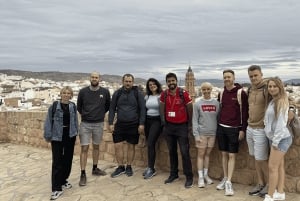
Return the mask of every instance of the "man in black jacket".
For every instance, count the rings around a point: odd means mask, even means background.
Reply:
[[[112,178],[120,176],[122,174],[126,173],[127,176],[132,176],[133,174],[131,165],[134,159],[135,153],[135,145],[138,144],[139,134],[144,133],[145,113],[145,102],[143,94],[140,92],[136,86],[133,86],[134,80],[133,75],[129,74],[125,74],[122,79],[123,83],[123,87],[114,92],[111,103],[109,111],[109,126],[110,130],[113,134],[113,139],[115,150],[116,158],[118,165],[116,169],[111,175]],[[126,167],[125,169],[124,162],[123,141],[127,141],[127,156]],[[115,125],[113,125],[115,114],[117,114],[117,120]]]

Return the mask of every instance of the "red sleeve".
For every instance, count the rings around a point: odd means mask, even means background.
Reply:
[[[164,96],[164,91],[162,91],[160,95],[160,102],[164,103],[165,102],[164,98],[165,94]]]

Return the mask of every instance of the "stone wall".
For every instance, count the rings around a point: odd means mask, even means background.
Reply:
[[[0,141],[4,141],[19,144],[24,144],[36,147],[46,148],[50,148],[50,144],[44,141],[43,136],[43,128],[46,112],[20,111],[15,112],[0,112]],[[286,181],[286,190],[290,192],[300,192],[300,137],[295,137],[292,146],[285,157]],[[233,182],[250,185],[256,183],[256,176],[253,158],[248,155],[247,143],[244,140],[241,144],[239,155],[237,155],[236,168],[233,177]],[[107,126],[106,124],[102,142],[100,146],[100,159],[108,161],[115,162],[114,153],[114,145],[113,145],[111,133],[107,132]],[[169,160],[167,147],[163,137],[160,137],[157,147],[157,157],[156,168],[167,171],[169,170]],[[216,179],[222,178],[221,155],[217,148],[214,148],[211,154],[210,167],[210,176]],[[146,148],[144,144],[144,137],[142,136],[139,144],[136,148],[136,155],[134,165],[142,167],[146,167],[147,162]],[[196,166],[196,149],[194,146],[194,141],[192,136],[191,139],[191,147],[190,151],[195,175],[197,175]],[[75,150],[75,154],[79,154],[80,150],[79,141],[77,138]],[[179,161],[181,161],[180,153],[179,155]],[[181,162],[179,167],[181,170]]]

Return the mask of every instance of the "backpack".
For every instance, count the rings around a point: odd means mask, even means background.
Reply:
[[[242,100],[241,96],[243,89],[244,88],[240,88],[239,90],[238,88],[237,94],[237,98],[240,108],[241,122],[242,125]],[[220,92],[220,104],[222,107],[222,98],[224,90],[224,88],[222,88]]]
[[[55,114],[58,102],[59,101],[55,101],[53,102],[52,111],[52,125],[53,127],[54,118],[54,114]],[[73,108],[75,113],[77,112],[75,109],[75,103],[71,102],[68,102],[72,104],[73,104]]]
[[[185,99],[184,98],[183,92],[185,91],[183,89],[179,87],[179,95],[183,103],[184,103]],[[166,103],[167,94],[167,90],[165,90],[164,93],[164,103]]]
[[[139,90],[137,86],[133,86],[132,89],[134,91],[134,95],[137,101],[138,104],[139,97],[138,94]],[[122,93],[122,89],[118,89],[120,90],[117,90],[116,101],[117,104],[118,100]]]

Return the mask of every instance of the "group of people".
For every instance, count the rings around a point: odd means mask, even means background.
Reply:
[[[99,146],[102,137],[105,113],[109,111],[108,119],[109,129],[112,134],[115,150],[115,155],[118,166],[111,174],[112,179],[126,173],[127,177],[133,175],[132,165],[135,155],[135,146],[139,141],[140,134],[146,135],[148,164],[143,174],[144,179],[149,179],[156,175],[155,165],[156,155],[156,144],[161,134],[163,134],[169,151],[170,173],[164,183],[169,184],[179,178],[178,171],[178,156],[177,145],[179,145],[182,160],[183,172],[186,178],[184,186],[188,188],[193,187],[194,179],[189,148],[190,148],[189,135],[194,135],[197,151],[198,188],[202,188],[214,182],[208,175],[210,153],[217,141],[222,156],[223,178],[216,187],[219,191],[225,189],[225,195],[232,196],[234,192],[231,181],[233,174],[240,141],[246,137],[249,149],[249,154],[254,157],[258,184],[248,194],[265,196],[264,201],[285,200],[284,185],[284,156],[292,142],[292,136],[286,127],[287,123],[295,116],[293,102],[289,101],[281,80],[277,77],[264,79],[260,66],[253,65],[248,68],[248,74],[252,85],[246,92],[240,84],[235,83],[235,73],[231,70],[223,70],[224,87],[216,99],[212,97],[213,85],[207,82],[202,83],[200,87],[202,95],[194,104],[188,92],[177,85],[177,75],[169,72],[166,76],[167,89],[163,91],[160,82],[153,78],[147,80],[145,94],[134,85],[134,76],[126,73],[122,78],[123,86],[114,92],[112,97],[107,89],[99,86],[100,74],[95,72],[91,73],[90,79],[91,85],[80,90],[78,95],[77,106],[71,102],[73,92],[70,87],[64,87],[61,91],[61,100],[55,102],[49,107],[45,124],[44,138],[51,143],[52,151],[52,189],[51,200],[55,200],[63,193],[63,189],[73,187],[68,181],[71,169],[76,136],[78,132],[81,146],[80,161],[81,171],[79,186],[85,186],[87,182],[86,171],[87,158],[90,141],[92,138],[93,150],[92,155],[93,161],[92,174],[97,176],[106,175],[105,171],[97,167],[99,155]],[[77,116],[77,110],[81,116],[81,122],[79,127]],[[125,146],[128,151],[123,151]]]

